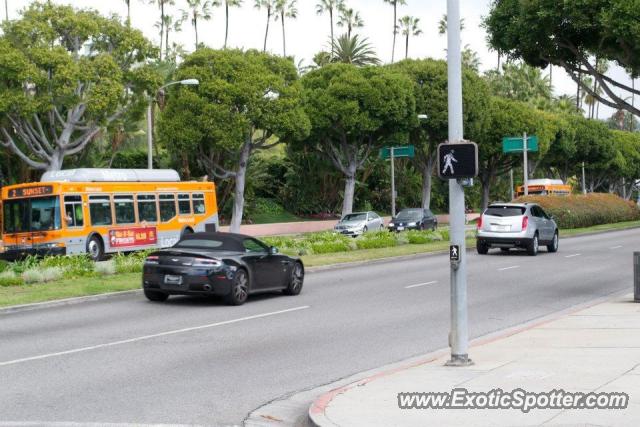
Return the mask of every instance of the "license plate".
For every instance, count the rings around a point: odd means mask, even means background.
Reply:
[[[178,275],[165,275],[164,280],[165,284],[175,285],[179,285],[182,284],[182,276]]]
[[[508,231],[510,230],[510,226],[508,225],[496,225],[494,226],[493,227],[493,231]]]
[[[404,226],[400,226],[398,227],[397,228],[398,231],[402,231],[406,228]]]

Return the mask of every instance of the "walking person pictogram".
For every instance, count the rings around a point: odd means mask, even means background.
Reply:
[[[442,174],[446,174],[447,169],[451,169],[451,174],[454,174],[454,170],[452,162],[458,163],[457,162],[457,161],[453,155],[454,154],[454,150],[450,150],[452,151],[444,156],[444,160],[445,164],[443,169]]]

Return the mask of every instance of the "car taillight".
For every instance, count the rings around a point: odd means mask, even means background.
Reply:
[[[483,215],[479,215],[481,216],[478,218],[477,224],[477,228],[480,229],[482,228],[482,225]]]
[[[145,263],[148,264],[158,264],[159,262],[159,256],[158,256],[150,255],[152,256],[147,256],[146,260],[145,258]]]
[[[218,267],[222,265],[221,261],[215,259],[201,258],[195,258],[193,263],[193,267],[200,267],[209,268]]]
[[[522,229],[523,231],[527,229],[528,223],[528,216],[524,215],[522,221]]]

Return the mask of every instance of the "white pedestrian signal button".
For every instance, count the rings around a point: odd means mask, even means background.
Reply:
[[[460,261],[460,249],[458,245],[451,245],[450,248],[450,261],[456,261],[454,262]]]
[[[438,145],[438,175],[443,179],[448,179],[471,178],[478,175],[478,152],[477,145],[471,141],[451,144],[447,143]]]

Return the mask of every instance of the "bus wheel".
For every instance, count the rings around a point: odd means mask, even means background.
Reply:
[[[104,247],[101,239],[97,236],[93,234],[88,241],[86,250],[90,257],[94,261],[101,261],[104,256]]]

